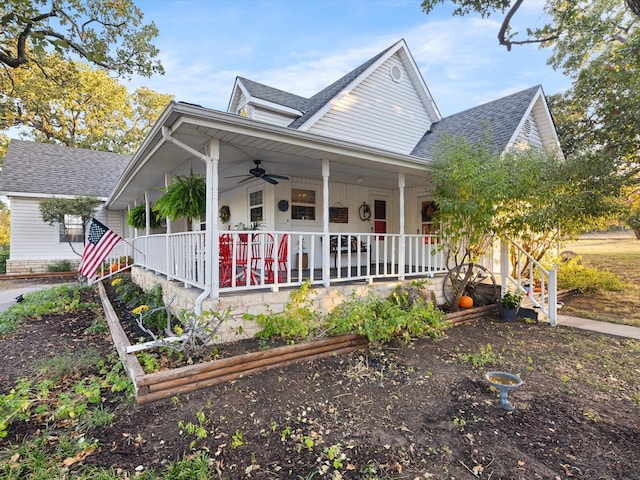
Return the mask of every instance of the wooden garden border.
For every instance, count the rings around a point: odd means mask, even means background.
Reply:
[[[296,363],[350,353],[354,351],[367,348],[368,343],[365,337],[358,335],[345,335],[326,338],[316,341],[274,348],[269,350],[245,354],[148,374],[144,373],[135,353],[127,353],[126,349],[131,345],[108,298],[102,282],[98,282],[98,289],[109,328],[117,351],[124,368],[134,385],[136,402],[142,404],[226,382],[272,369],[284,367]],[[452,323],[456,324],[482,317],[497,311],[496,304],[448,314],[445,318]]]

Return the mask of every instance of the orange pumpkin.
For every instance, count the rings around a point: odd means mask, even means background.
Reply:
[[[120,267],[118,263],[113,263],[110,268],[111,272],[113,273],[119,270]]]
[[[464,295],[460,297],[459,303],[459,307],[464,309],[468,309],[473,307],[473,299],[469,296]]]

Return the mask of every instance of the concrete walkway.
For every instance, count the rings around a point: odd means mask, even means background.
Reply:
[[[631,326],[599,321],[587,319],[566,315],[558,315],[557,325],[561,326],[565,326],[621,337],[635,339],[640,339],[640,327]]]

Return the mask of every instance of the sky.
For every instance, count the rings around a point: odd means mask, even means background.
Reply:
[[[226,112],[236,75],[308,98],[385,49],[404,38],[442,115],[446,116],[541,83],[547,95],[566,91],[571,80],[545,64],[550,52],[533,45],[513,48],[511,52],[497,43],[497,35],[502,19],[502,14],[483,19],[478,16],[453,17],[451,5],[439,5],[428,15],[422,11],[419,0],[136,0],[135,4],[143,11],[145,23],[153,21],[160,30],[154,43],[160,50],[160,59],[166,71],[164,76],[131,79],[128,84],[131,89],[144,85],[160,93],[171,93],[179,100]],[[543,1],[532,0],[524,2],[513,23],[521,30],[544,22]]]

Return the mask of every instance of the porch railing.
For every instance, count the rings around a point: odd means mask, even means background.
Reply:
[[[543,313],[549,320],[552,326],[557,326],[557,273],[555,269],[548,270],[544,267],[510,238],[504,238],[501,242],[501,268],[502,292],[506,292],[509,286],[525,294],[529,301]],[[512,266],[511,262],[512,258],[516,260]]]
[[[323,262],[324,234],[319,232],[253,231],[222,231],[219,235],[229,235],[231,239],[230,266],[231,275],[227,282],[222,281],[222,269],[218,269],[220,292],[301,285],[305,280],[317,285],[325,282],[324,268],[328,268],[328,282],[333,283],[363,280],[372,283],[375,279],[388,278],[430,277],[447,271],[435,237],[428,235],[371,234],[355,233],[330,233],[329,238],[329,255],[327,263]],[[109,263],[122,256],[132,256],[135,264],[190,286],[201,288],[205,287],[204,272],[207,267],[204,260],[205,238],[204,232],[186,232],[182,233],[143,236],[128,240],[114,248],[105,263]],[[273,239],[271,259],[266,259],[268,247],[264,240],[267,235]],[[246,253],[240,254],[239,248],[247,248]]]

